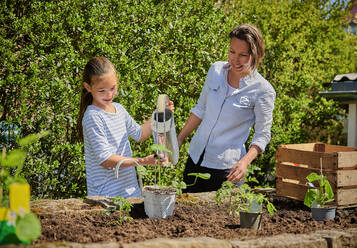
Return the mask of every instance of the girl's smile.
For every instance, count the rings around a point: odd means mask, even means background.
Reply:
[[[93,97],[93,101],[92,104],[108,112],[115,112],[115,108],[113,108],[112,103],[111,105],[112,101],[113,100],[117,93],[117,77],[115,72],[109,72],[109,73],[99,76],[93,76],[91,82],[92,80],[91,85],[90,85],[85,82],[83,84],[87,91],[91,93]]]

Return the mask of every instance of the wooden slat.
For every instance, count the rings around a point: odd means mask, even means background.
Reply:
[[[335,196],[338,206],[344,205],[348,205],[357,204],[357,189],[338,189],[337,191],[336,198]]]
[[[324,169],[337,169],[337,157],[333,155],[335,154],[329,153],[315,152],[292,149],[282,148],[278,147],[276,154],[276,160],[280,163],[285,162],[289,162],[293,163],[306,165],[310,168],[320,168],[320,158],[322,158],[322,164]]]
[[[305,185],[307,182],[306,178],[310,173],[314,172],[318,174],[320,173],[320,169],[315,169],[305,168],[298,166],[283,164],[276,164],[276,176],[280,178],[296,180],[300,184]],[[340,185],[339,186],[336,172],[332,171],[324,171],[323,173],[327,178],[333,190],[336,191],[337,187],[342,186],[346,186],[342,184]],[[340,181],[343,181],[346,176],[347,175],[343,173],[343,174]],[[346,185],[350,185],[352,184],[348,184]]]
[[[278,196],[282,196],[298,200],[303,201],[308,187],[300,184],[296,184],[284,182],[279,178],[276,181],[276,195]]]
[[[357,170],[338,170],[337,173],[337,185],[338,187],[351,186],[357,186]]]
[[[337,152],[337,164],[338,168],[348,169],[350,166],[350,170],[351,169],[357,168],[357,152]]]
[[[300,144],[291,144],[281,145],[277,148],[282,147],[286,147],[286,148],[299,150],[312,151],[314,150],[314,147],[316,143],[304,143]]]
[[[357,148],[355,147],[342,146],[332,145],[326,144],[325,147],[325,152],[350,152],[357,151]]]

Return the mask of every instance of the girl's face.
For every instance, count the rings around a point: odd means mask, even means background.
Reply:
[[[235,73],[243,75],[247,75],[249,71],[249,67],[251,62],[251,56],[249,52],[249,45],[246,41],[238,39],[234,37],[234,38],[231,39],[228,57],[232,72]]]
[[[96,106],[105,110],[110,110],[112,101],[116,95],[117,93],[117,77],[115,72],[110,72],[100,76],[93,76],[91,80],[91,85],[85,82],[83,84],[87,91],[91,93],[93,97],[93,102],[92,104]]]

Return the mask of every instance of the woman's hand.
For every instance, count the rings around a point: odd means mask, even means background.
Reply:
[[[245,177],[247,171],[248,163],[246,163],[241,160],[239,162],[234,165],[227,177],[227,180],[232,182],[233,183],[238,182],[243,178]]]

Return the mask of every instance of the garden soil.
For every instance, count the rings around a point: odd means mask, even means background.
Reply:
[[[127,243],[138,242],[158,238],[202,237],[203,236],[218,239],[251,239],[257,237],[266,237],[285,233],[300,234],[312,232],[317,230],[355,228],[357,227],[357,208],[337,209],[336,219],[327,221],[314,221],[311,216],[311,211],[301,202],[281,197],[273,197],[272,200],[278,211],[275,215],[271,217],[265,210],[262,219],[262,226],[260,230],[253,230],[240,228],[239,217],[230,216],[225,207],[219,206],[213,201],[195,203],[191,201],[177,200],[174,210],[173,215],[165,219],[151,219],[146,216],[143,203],[135,203],[130,213],[132,220],[125,220],[121,223],[121,216],[119,212],[106,213],[102,207],[88,204],[79,206],[80,210],[72,211],[60,211],[56,213],[51,213],[44,211],[36,211],[42,225],[42,235],[36,243],[59,241],[66,241],[84,243],[111,242]]]

